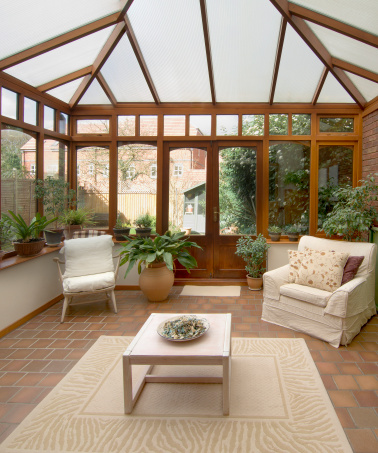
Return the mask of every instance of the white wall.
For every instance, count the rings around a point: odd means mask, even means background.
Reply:
[[[298,242],[276,242],[270,244],[270,248],[268,250],[267,270],[269,271],[285,265],[289,263],[288,252],[290,250],[298,250]]]

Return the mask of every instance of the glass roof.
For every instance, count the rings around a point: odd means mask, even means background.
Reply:
[[[290,15],[283,18],[288,21],[281,51],[279,45],[280,32],[283,16],[270,0],[204,0],[203,4],[198,0],[133,0],[128,10],[125,29],[112,25],[105,28],[98,21],[108,17],[124,25],[124,17],[120,14],[128,0],[56,0],[20,1],[1,0],[0,31],[0,69],[36,88],[64,77],[67,83],[47,92],[69,104],[82,79],[76,79],[78,70],[99,64],[102,75],[117,103],[219,103],[270,103],[272,82],[277,74],[273,103],[311,103],[325,66],[308,45],[312,35],[322,42],[328,53],[325,60],[338,59],[338,68],[345,62],[346,73],[357,92],[355,99],[370,101],[378,95],[378,84],[374,81],[378,72],[378,0],[292,0],[290,4],[300,5],[310,17],[313,11],[334,19],[333,29],[299,18],[292,22]],[[335,78],[332,66],[317,102],[338,103],[356,103]],[[82,96],[79,104],[110,104],[109,100],[96,79]],[[355,27],[357,36],[360,30],[367,32],[366,43],[343,34],[343,23]],[[114,36],[113,31],[121,33],[111,54],[101,61],[105,53],[101,52]],[[309,26],[309,35],[304,39],[296,33],[295,26],[301,22]],[[45,48],[27,55],[18,53],[45,43]],[[48,41],[59,36],[59,46],[49,51]],[[100,31],[81,30],[83,24]],[[74,41],[72,33],[76,29]]]

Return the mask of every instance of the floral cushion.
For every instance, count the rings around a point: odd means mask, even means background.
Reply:
[[[304,256],[296,278],[295,283],[320,289],[331,292],[335,291],[341,284],[344,268],[349,255],[348,253],[340,253],[332,251],[316,250],[307,249],[304,253]]]
[[[289,250],[288,252],[289,256],[289,264],[290,266],[289,271],[289,275],[288,279],[289,283],[295,283],[296,279],[298,276],[298,272],[300,268],[305,252],[301,252],[293,250]]]

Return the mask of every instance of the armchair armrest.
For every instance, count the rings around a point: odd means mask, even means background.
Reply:
[[[280,286],[284,285],[289,283],[288,279],[289,275],[289,269],[290,267],[289,264],[278,268],[271,271],[266,272],[263,276],[263,291],[264,297],[268,297],[275,300],[280,300]]]
[[[365,310],[369,301],[367,292],[368,288],[366,277],[357,277],[340,287],[332,293],[324,310],[325,313],[344,318],[355,315]]]

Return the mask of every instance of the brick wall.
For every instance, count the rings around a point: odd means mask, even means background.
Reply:
[[[372,173],[378,173],[378,110],[375,111],[363,118],[363,139],[362,162],[362,177],[364,178]],[[378,208],[378,202],[375,203],[377,210]],[[378,185],[378,176],[376,176],[376,181]]]

